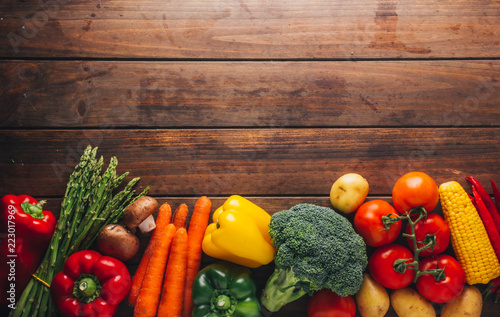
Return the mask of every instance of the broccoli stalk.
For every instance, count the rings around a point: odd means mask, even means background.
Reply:
[[[271,312],[275,312],[285,305],[307,294],[311,295],[316,291],[327,288],[341,296],[354,295],[359,289],[363,281],[363,272],[367,265],[366,245],[361,237],[354,230],[350,222],[332,209],[311,204],[299,204],[288,210],[281,211],[273,214],[269,227],[269,233],[273,244],[277,251],[274,258],[275,270],[267,282],[261,297],[262,304]]]
[[[282,308],[284,305],[296,300],[308,293],[307,291],[303,289],[300,285],[303,284],[301,280],[295,276],[292,269],[285,270],[283,269],[276,269],[268,280],[262,294],[261,299],[262,304],[270,311],[275,312]]]

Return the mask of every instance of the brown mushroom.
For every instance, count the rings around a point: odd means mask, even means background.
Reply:
[[[122,220],[126,227],[130,229],[134,229],[138,226],[142,233],[149,232],[156,228],[155,220],[152,214],[158,209],[158,204],[157,200],[151,197],[147,196],[142,196],[134,202],[127,207],[124,211]]]
[[[101,229],[96,241],[97,246],[101,252],[105,255],[111,256],[122,261],[130,260],[139,250],[139,238],[123,226],[118,224],[110,224]]]

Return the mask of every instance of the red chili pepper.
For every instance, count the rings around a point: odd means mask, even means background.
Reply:
[[[27,195],[6,195],[1,198],[0,203],[1,212],[0,221],[0,252],[3,258],[0,268],[0,287],[2,296],[0,298],[1,307],[3,308],[15,302],[12,293],[16,296],[20,296],[24,288],[39,265],[46,251],[54,232],[55,226],[57,221],[54,215],[49,211],[43,210],[42,206],[43,202],[39,202],[35,199]]]
[[[490,179],[490,181],[493,191],[496,205],[498,210],[500,211],[500,192],[497,187],[493,180]]]
[[[116,313],[119,303],[126,298],[131,286],[131,280],[129,272],[126,266],[120,261],[114,258],[107,256],[103,256],[96,251],[88,250],[83,250],[69,256],[64,265],[64,269],[53,277],[50,289],[52,296],[58,308],[59,313],[63,316],[96,316],[103,317],[112,316]]]
[[[472,189],[474,197],[476,204],[475,204],[478,212],[486,229],[488,236],[498,258],[500,259],[500,235],[496,228],[492,217],[479,194],[477,191],[475,186],[473,186]]]
[[[484,300],[486,300],[490,295],[495,294],[495,298],[494,300],[496,304],[500,299],[500,277],[498,277],[490,281],[490,282],[483,293]]]
[[[484,187],[473,177],[466,177],[466,180],[469,181],[476,190],[484,203],[492,218],[496,228],[497,232],[500,233],[500,214],[498,210],[490,196]]]
[[[500,277],[497,277],[497,278],[489,282],[492,284],[492,285],[497,287],[498,288],[497,292],[498,291],[500,295]]]

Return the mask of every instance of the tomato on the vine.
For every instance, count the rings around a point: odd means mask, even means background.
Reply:
[[[328,289],[322,289],[322,290],[315,292],[308,302],[307,309],[308,317],[354,317],[356,313],[356,306],[354,300],[351,296],[342,297]]]
[[[412,209],[416,207],[424,207],[427,212],[431,212],[436,206],[439,200],[439,194],[436,182],[428,175],[422,172],[411,172],[402,176],[394,185],[392,195],[392,200],[394,207],[398,210],[400,214],[408,213]]]
[[[457,297],[461,292],[465,284],[465,274],[463,269],[457,260],[448,255],[440,255],[432,257],[426,258],[421,261],[419,267],[421,271],[439,268],[444,270],[445,278],[437,282],[433,275],[425,274],[420,276],[416,284],[417,289],[421,295],[430,301],[437,303],[445,303]]]
[[[395,270],[394,265],[396,260],[407,259],[406,263],[410,263],[414,261],[413,253],[407,248],[401,245],[395,244],[389,244],[376,249],[369,259],[368,264],[368,270],[374,279],[385,287],[392,289],[396,289],[403,288],[410,285],[413,281],[415,277],[415,270],[411,268],[407,268],[403,273]]]
[[[422,248],[425,244],[418,241],[424,241],[427,235],[435,235],[436,239],[436,243],[431,251],[424,249],[418,254],[423,257],[440,254],[446,250],[450,241],[450,230],[448,225],[442,217],[435,213],[431,213],[427,215],[427,217],[422,219],[415,224],[415,235],[417,242],[417,247]],[[413,239],[407,238],[408,245],[413,252],[414,250]],[[411,226],[408,224],[406,228],[406,233],[411,235]]]
[[[354,227],[357,233],[362,236],[363,239],[368,246],[379,247],[394,242],[398,236],[401,230],[402,222],[398,221],[391,225],[388,230],[384,230],[385,228],[382,221],[382,217],[390,214],[394,214],[389,217],[398,217],[399,215],[392,205],[385,201],[381,200],[372,200],[361,205],[356,212],[354,219]]]

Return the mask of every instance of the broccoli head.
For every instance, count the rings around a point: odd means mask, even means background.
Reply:
[[[330,208],[309,204],[299,204],[288,210],[281,211],[272,215],[269,227],[269,233],[273,244],[277,250],[274,257],[275,271],[268,280],[262,294],[261,301],[267,309],[274,312],[279,310],[284,305],[297,299],[306,294],[311,294],[315,291],[327,288],[342,296],[353,295],[360,289],[363,279],[363,272],[367,265],[366,246],[362,238],[354,230],[351,224],[347,219]]]

